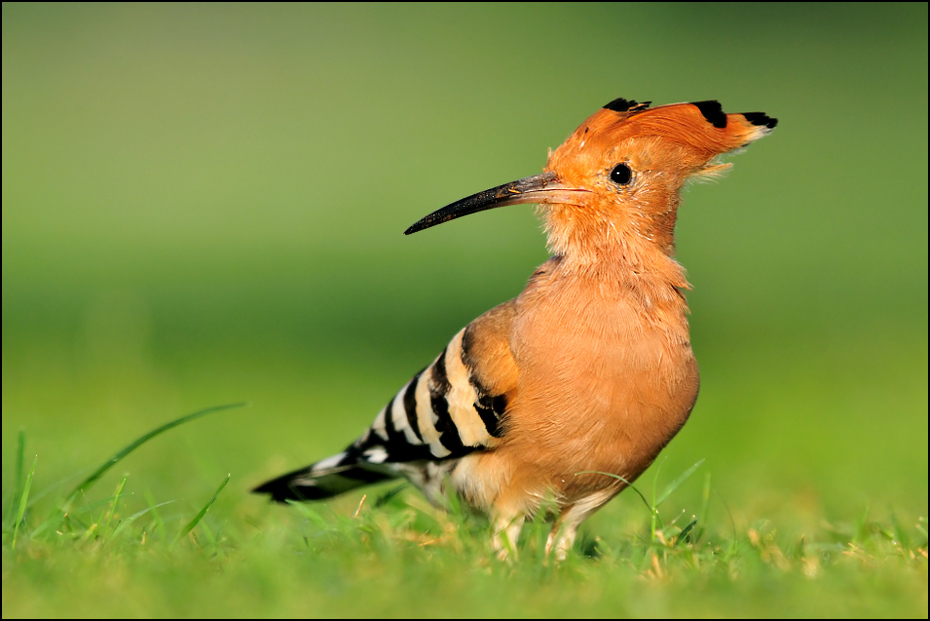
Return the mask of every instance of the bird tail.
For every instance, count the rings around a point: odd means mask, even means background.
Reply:
[[[273,501],[284,502],[288,500],[303,501],[320,500],[332,497],[362,486],[397,477],[374,464],[352,460],[348,450],[310,465],[270,480],[254,488],[253,493],[270,495]]]

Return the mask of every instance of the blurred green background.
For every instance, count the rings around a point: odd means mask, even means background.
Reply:
[[[704,457],[717,495],[738,522],[809,514],[812,521],[894,511],[908,519],[927,513],[927,4],[293,5],[2,4],[2,345],[3,487],[10,488],[17,430],[27,431],[27,454],[40,456],[33,488],[62,494],[113,451],[158,423],[204,407],[243,400],[253,404],[175,430],[120,464],[136,494],[203,502],[227,472],[233,473],[223,500],[243,512],[269,510],[246,490],[264,478],[333,453],[358,436],[381,406],[470,319],[519,292],[535,266],[547,258],[543,237],[530,205],[482,214],[406,238],[401,232],[417,218],[467,194],[540,171],[547,156],[589,114],[616,96],[662,103],[718,98],[728,112],[761,110],[781,120],[775,133],[732,160],[736,167],[722,182],[688,188],[677,229],[679,257],[690,273],[693,344],[702,370],[702,392],[691,420],[667,451],[667,478]],[[728,520],[721,504],[712,519]]]

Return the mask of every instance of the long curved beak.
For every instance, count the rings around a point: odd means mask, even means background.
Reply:
[[[405,231],[406,235],[464,216],[482,211],[510,205],[532,203],[551,204],[555,203],[570,204],[577,204],[579,194],[588,191],[579,189],[566,187],[558,181],[556,174],[551,171],[521,179],[486,190],[457,201],[426,216],[412,225]]]

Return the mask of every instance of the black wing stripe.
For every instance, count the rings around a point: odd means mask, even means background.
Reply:
[[[505,414],[507,405],[507,399],[505,395],[491,395],[489,390],[477,379],[475,371],[476,362],[471,355],[472,335],[470,328],[466,328],[462,337],[460,357],[467,370],[468,380],[477,396],[474,407],[489,434],[495,438],[500,438],[503,434],[501,422]]]
[[[430,405],[437,419],[435,425],[441,444],[454,455],[461,455],[470,451],[463,444],[455,424],[450,415],[446,396],[451,388],[446,374],[445,363],[446,350],[444,350],[432,366],[431,381],[429,386],[430,392]]]
[[[497,397],[483,396],[479,396],[474,405],[476,411],[484,424],[487,431],[492,437],[499,438],[503,435],[500,423],[500,421],[506,409],[506,398],[503,394]]]
[[[394,400],[393,398],[386,408],[385,427],[388,437],[383,447],[387,455],[385,462],[402,462],[420,459],[431,459],[432,455],[428,446],[421,444],[412,444],[406,434],[396,427],[393,414]]]
[[[414,377],[409,383],[404,392],[403,399],[403,404],[409,425],[421,443],[424,441],[417,419],[417,406],[415,393],[417,385],[425,368],[418,373]]]

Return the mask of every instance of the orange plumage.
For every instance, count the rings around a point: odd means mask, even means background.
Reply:
[[[631,482],[643,472],[686,421],[698,395],[698,369],[690,346],[684,289],[689,288],[683,269],[674,259],[674,229],[681,188],[690,177],[715,174],[726,167],[716,158],[767,135],[778,121],[761,113],[725,114],[718,102],[710,101],[655,107],[617,98],[588,118],[549,158],[543,173],[481,192],[433,213],[409,228],[407,234],[477,211],[518,203],[539,203],[553,256],[536,270],[522,294],[477,318],[456,335],[438,358],[406,384],[378,415],[370,429],[343,452],[259,486],[255,491],[270,494],[275,500],[325,498],[373,481],[403,476],[438,503],[450,490],[495,520],[494,546],[502,557],[516,542],[523,520],[551,501],[559,512],[546,549],[562,559],[572,546],[578,525],[626,486],[614,474]]]

